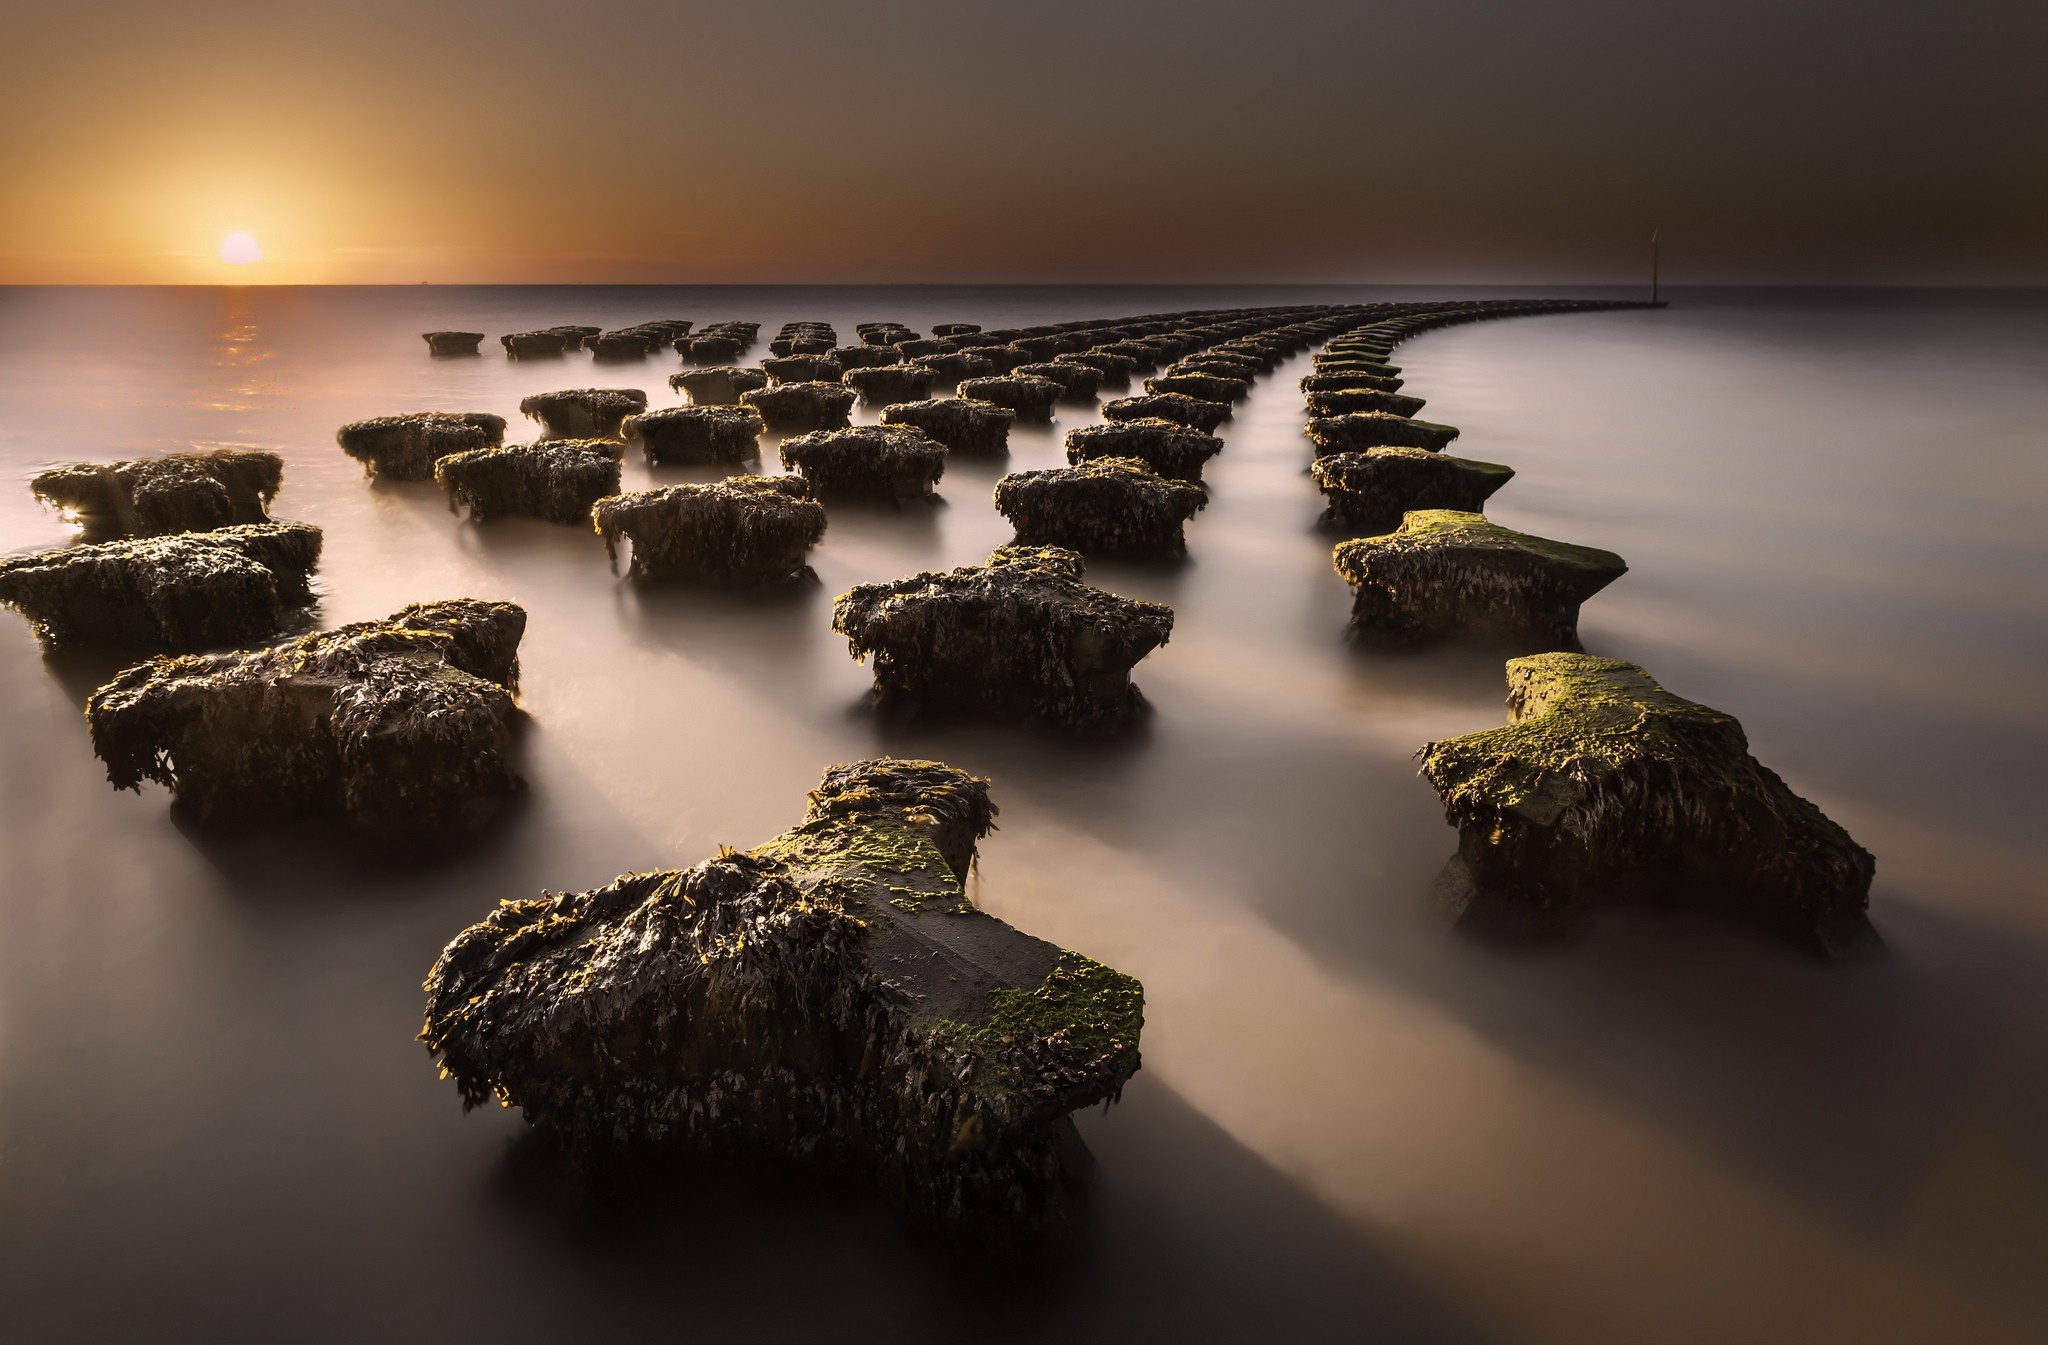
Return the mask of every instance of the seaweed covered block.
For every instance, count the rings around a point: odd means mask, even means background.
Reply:
[[[846,637],[856,660],[872,655],[876,690],[885,697],[902,697],[922,705],[1085,728],[1113,724],[1137,712],[1145,702],[1129,679],[1131,667],[1170,636],[1174,613],[1163,604],[1124,598],[1083,583],[1084,561],[1077,552],[1055,547],[1007,546],[992,552],[986,564],[854,587],[835,602],[833,629]]]
[[[602,888],[504,903],[447,945],[429,974],[423,1041],[471,1107],[495,1100],[514,1107],[574,1165],[624,1176],[701,1161],[789,1166],[857,1177],[877,1187],[917,1220],[992,1236],[1037,1222],[1061,1189],[1086,1169],[1071,1112],[1116,1098],[1140,1065],[1143,987],[1103,964],[1024,934],[972,905],[963,882],[996,812],[985,781],[937,762],[881,758],[828,768],[799,825],[746,853],[726,849],[690,869],[629,874]]]
[[[1266,371],[1261,363],[1252,359],[1224,357],[1209,353],[1201,353],[1175,362],[1165,371],[1168,376],[1192,375],[1211,376],[1244,383],[1248,386]]]
[[[448,493],[451,510],[466,506],[473,521],[481,522],[504,516],[525,516],[558,523],[586,523],[593,503],[618,491],[621,475],[619,445],[609,440],[558,440],[474,450],[444,457],[435,464],[435,481]]]
[[[968,334],[979,334],[982,330],[981,325],[968,323],[942,323],[933,325],[932,330],[934,336],[948,338]]]
[[[1449,510],[1480,513],[1486,500],[1515,475],[1511,467],[1409,447],[1384,447],[1319,456],[1311,466],[1312,479],[1328,500],[1327,523],[1386,532],[1398,527],[1404,515],[1413,510]]]
[[[1211,402],[1228,403],[1243,399],[1250,392],[1250,384],[1247,380],[1197,373],[1165,373],[1145,379],[1144,385],[1146,392],[1154,395],[1176,393]]]
[[[835,347],[831,354],[845,372],[861,369],[895,365],[902,363],[903,357],[891,344],[862,344],[858,345]]]
[[[1397,392],[1404,382],[1399,377],[1363,372],[1329,372],[1319,371],[1303,377],[1299,382],[1300,389],[1306,394],[1365,389],[1383,392]]]
[[[785,441],[779,450],[782,464],[800,471],[814,492],[821,494],[900,500],[929,498],[944,469],[947,451],[944,445],[913,426],[879,425],[845,428],[808,433]]]
[[[1105,389],[1123,390],[1129,388],[1131,375],[1136,370],[1137,362],[1130,357],[1099,350],[1059,355],[1052,363],[1078,365],[1095,370],[1098,375],[1098,391]]]
[[[1362,451],[1378,447],[1412,447],[1439,452],[1459,435],[1456,427],[1412,419],[1384,412],[1350,412],[1342,415],[1313,419],[1303,428],[1318,456],[1339,452]]]
[[[585,346],[599,360],[643,359],[649,353],[652,338],[647,332],[629,329],[604,332],[586,339]]]
[[[1088,460],[1071,467],[1006,474],[993,490],[996,509],[1013,523],[1018,544],[1066,547],[1090,555],[1138,559],[1172,559],[1185,555],[1184,523],[1208,501],[1201,486],[1162,476],[1140,459],[1111,457]]]
[[[500,339],[508,357],[516,359],[560,355],[567,349],[579,347],[582,339],[580,333],[572,344],[562,331],[549,329],[505,334]]]
[[[749,406],[710,404],[659,409],[630,416],[621,425],[622,434],[640,440],[649,465],[679,464],[736,463],[756,456],[764,423],[759,413]]]
[[[971,350],[962,352],[988,362],[993,377],[1007,375],[1023,365],[1047,360],[1046,355],[1007,344],[975,346]]]
[[[1101,385],[1102,377],[1099,371],[1085,365],[1066,362],[1069,357],[1064,355],[1052,361],[1022,365],[1013,371],[1013,375],[1043,378],[1059,384],[1062,389],[1062,397],[1068,400],[1089,401],[1095,397]]]
[[[727,365],[686,370],[670,376],[669,383],[671,388],[686,394],[694,406],[736,405],[744,393],[768,386],[768,376],[763,370]]]
[[[741,401],[759,413],[768,429],[781,433],[812,431],[846,427],[856,395],[853,389],[834,383],[797,383],[779,385],[742,393]]]
[[[1360,373],[1382,377],[1396,377],[1402,372],[1400,367],[1373,356],[1320,353],[1311,358],[1316,374]]]
[[[1222,451],[1222,440],[1211,434],[1165,419],[1145,418],[1076,427],[1068,431],[1065,443],[1069,463],[1079,464],[1103,458],[1137,458],[1162,476],[1186,482],[1200,482],[1207,461]]]
[[[66,463],[41,471],[30,482],[32,492],[41,500],[77,520],[87,539],[98,540],[198,531],[268,521],[267,507],[281,487],[283,460],[277,453],[257,450],[221,449],[107,463]]]
[[[1306,390],[1306,405],[1310,415],[1316,417],[1331,417],[1358,412],[1377,412],[1410,419],[1426,404],[1425,399],[1401,393],[1363,388],[1337,390]]]
[[[740,335],[727,332],[704,331],[690,337],[678,338],[674,343],[674,348],[689,359],[706,365],[726,365],[746,352],[751,344],[750,340]]]
[[[958,386],[959,395],[964,398],[988,402],[1011,409],[1022,420],[1049,420],[1054,405],[1064,394],[1064,386],[1049,379],[1025,375],[1009,374],[964,379]]]
[[[521,413],[538,421],[548,436],[558,438],[601,437],[616,435],[624,418],[648,409],[647,395],[639,390],[594,388],[564,390],[527,396],[519,403]]]
[[[794,354],[761,360],[761,367],[769,377],[771,385],[813,382],[838,382],[844,370],[840,363],[828,353],[814,354]]]
[[[319,560],[322,537],[319,527],[294,523],[263,523],[54,549],[0,560],[0,602],[23,612],[46,647],[99,644],[151,649],[192,650],[247,644],[273,638],[281,631],[291,609],[311,602],[310,577]]]
[[[486,333],[457,331],[433,331],[422,334],[431,355],[442,356],[465,355],[477,355]]]
[[[911,361],[915,366],[926,370],[937,379],[954,385],[964,379],[992,375],[996,370],[995,362],[982,354],[972,351],[957,351],[948,353],[918,356]]]
[[[92,742],[115,787],[139,790],[145,780],[165,784],[198,819],[310,814],[339,818],[355,830],[386,837],[436,838],[478,821],[487,804],[514,792],[521,784],[509,757],[518,647],[527,620],[523,609],[511,603],[459,600],[411,605],[385,621],[356,623],[252,652],[162,658],[129,668],[92,694],[85,709]]]
[[[1565,932],[1602,903],[1636,899],[1715,910],[1825,954],[1848,950],[1872,938],[1865,913],[1875,860],[1840,827],[1751,756],[1740,723],[1730,715],[1678,698],[1633,663],[1575,653],[1547,653],[1512,660],[1506,664],[1510,726],[1429,743],[1417,754],[1459,834],[1459,857],[1470,885],[1463,918],[1488,932],[1536,936]]]
[[[506,423],[502,417],[487,413],[451,413],[431,412],[380,417],[346,424],[337,431],[337,442],[346,454],[364,464],[365,474],[403,481],[423,481],[431,479],[434,462],[448,454],[501,444]]]
[[[1214,431],[1232,415],[1229,404],[1204,400],[1177,393],[1137,396],[1109,401],[1102,406],[1102,415],[1105,421],[1119,423],[1145,419],[1162,419],[1208,433]]]
[[[1396,532],[1339,543],[1332,556],[1335,569],[1356,588],[1352,630],[1409,642],[1464,633],[1537,642],[1538,648],[1564,648],[1576,643],[1579,605],[1626,572],[1626,564],[1612,552],[1537,537],[1493,524],[1477,513],[1446,510],[1419,510],[1406,514]]]
[[[883,424],[914,426],[946,446],[950,452],[971,456],[999,456],[1007,452],[1007,433],[1017,417],[1014,411],[991,403],[965,398],[947,398],[888,405],[878,415]]]
[[[884,406],[930,398],[935,374],[929,369],[917,364],[895,364],[847,369],[842,377],[842,382],[856,391],[864,404],[872,406]]]
[[[695,581],[734,586],[756,586],[785,582],[808,574],[806,554],[825,534],[826,514],[799,477],[739,475],[716,483],[680,485],[618,495],[597,502],[589,514],[615,568],[620,538],[632,543],[628,578]]]
[[[902,359],[911,360],[952,353],[958,350],[957,344],[950,340],[939,338],[907,338],[894,343]]]

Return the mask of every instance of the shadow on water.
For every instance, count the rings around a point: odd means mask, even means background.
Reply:
[[[809,1339],[820,1304],[832,1306],[835,1336],[848,1339],[1041,1341],[1049,1339],[1145,1341],[1371,1339],[1404,1342],[1478,1342],[1482,1336],[1414,1283],[1369,1240],[1158,1082],[1141,1073],[1126,1091],[1118,1126],[1105,1128],[1094,1173],[1043,1229],[993,1249],[915,1230],[902,1215],[851,1187],[831,1188],[798,1176],[722,1172],[697,1176],[684,1188],[598,1191],[565,1175],[548,1146],[525,1136],[510,1143],[490,1177],[490,1199],[513,1217],[544,1227],[581,1274],[593,1277],[608,1326],[671,1320],[677,1301],[690,1302],[693,1328],[722,1335],[740,1329],[760,1339]],[[1222,1225],[1197,1213],[1215,1207],[1248,1212],[1245,1221]]]

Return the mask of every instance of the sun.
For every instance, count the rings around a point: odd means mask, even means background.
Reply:
[[[222,263],[230,265],[247,265],[262,261],[264,257],[263,249],[248,232],[237,230],[226,235],[219,244],[217,254]]]

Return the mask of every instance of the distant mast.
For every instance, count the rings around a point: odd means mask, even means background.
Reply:
[[[1652,244],[1652,281],[1651,304],[1656,305],[1659,301],[1659,267],[1660,229],[1653,227]]]

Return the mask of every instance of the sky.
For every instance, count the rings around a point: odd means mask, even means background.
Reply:
[[[807,0],[330,0],[318,6],[247,0],[77,0],[34,8],[8,0],[9,76],[0,89],[0,283],[1220,282],[1584,284],[1640,281],[1659,230],[1667,281],[1682,283],[2048,284],[2048,5],[2036,0],[1794,0],[1345,3],[1340,0],[1046,0],[1040,3]],[[264,260],[231,268],[216,253],[233,230],[258,240]]]

